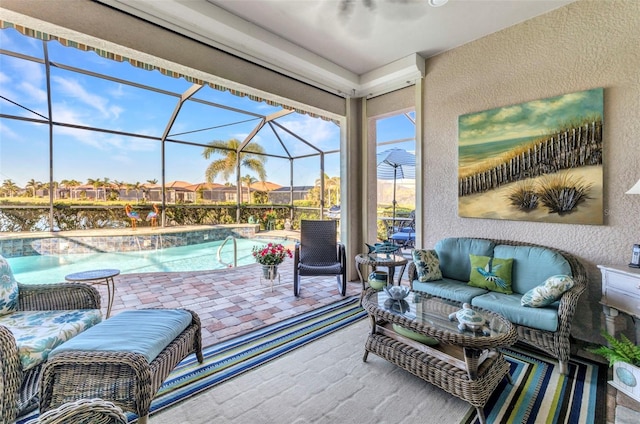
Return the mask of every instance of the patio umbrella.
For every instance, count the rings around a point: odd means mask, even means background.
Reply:
[[[393,225],[395,228],[396,206],[396,185],[397,179],[415,179],[415,155],[402,149],[391,149],[377,154],[377,178],[384,180],[393,180]]]

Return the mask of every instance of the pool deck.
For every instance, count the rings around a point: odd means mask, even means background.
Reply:
[[[272,292],[267,280],[260,278],[262,271],[261,266],[257,264],[223,270],[188,272],[132,274],[126,274],[115,277],[116,294],[111,315],[116,315],[124,310],[148,308],[185,308],[195,311],[201,318],[203,345],[207,346],[321,307],[335,302],[343,298],[339,293],[335,277],[302,277],[300,297],[293,296],[293,260],[288,258],[278,268],[280,275],[280,285],[274,285]],[[347,296],[360,295],[362,285],[357,281],[347,283]],[[107,290],[105,285],[95,285],[101,294],[103,314],[106,314]]]
[[[208,346],[248,332],[324,306],[343,299],[338,290],[336,278],[332,276],[302,277],[300,297],[293,296],[293,259],[287,258],[279,267],[280,283],[274,286],[272,292],[268,281],[261,278],[262,270],[259,264],[219,270],[201,271],[122,274],[115,277],[115,293],[111,315],[115,315],[125,310],[149,308],[185,308],[195,311],[201,318],[203,345]],[[264,238],[289,239],[293,241],[299,239],[299,232],[294,231],[276,230],[272,231],[261,231],[255,237]],[[185,231],[185,226],[159,230],[143,229],[133,230],[129,229],[109,230],[118,235],[127,234],[143,234],[173,231]],[[107,286],[95,284],[96,289],[100,292],[103,316],[107,313]],[[358,281],[347,282],[347,296],[361,295],[361,283]],[[82,236],[103,235],[105,230],[77,232]],[[35,237],[50,233],[30,233]],[[198,226],[189,226],[188,230],[197,230]],[[403,284],[408,285],[405,272]]]

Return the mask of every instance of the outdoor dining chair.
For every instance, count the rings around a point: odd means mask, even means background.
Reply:
[[[300,242],[296,244],[294,252],[294,295],[299,297],[301,276],[308,276],[336,275],[338,288],[343,297],[346,293],[346,255],[344,245],[337,241],[337,222],[332,220],[301,220]]]

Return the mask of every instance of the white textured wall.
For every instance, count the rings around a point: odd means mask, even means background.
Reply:
[[[425,80],[424,135],[424,190],[425,204],[423,234],[425,246],[431,246],[439,239],[450,236],[474,236],[520,240],[552,246],[571,252],[583,260],[590,275],[590,285],[579,306],[572,333],[581,340],[593,340],[602,326],[602,313],[599,305],[601,282],[597,264],[628,264],[632,243],[640,243],[640,197],[624,194],[640,177],[640,1],[581,0],[560,9],[452,50],[428,60]],[[605,224],[601,226],[550,224],[531,222],[460,218],[457,213],[457,124],[459,115],[588,89],[604,86],[604,192]]]

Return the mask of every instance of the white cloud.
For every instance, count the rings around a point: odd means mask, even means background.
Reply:
[[[20,140],[20,136],[8,126],[3,124],[3,121],[0,121],[0,134],[2,134],[2,139]]]
[[[103,118],[108,119],[116,118],[123,111],[121,109],[109,104],[109,100],[102,96],[89,92],[76,80],[55,76],[51,79],[58,85],[57,89],[62,90],[66,96],[68,96],[100,112]]]

